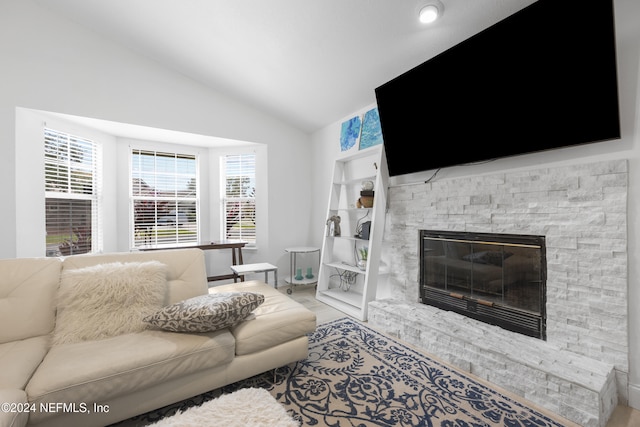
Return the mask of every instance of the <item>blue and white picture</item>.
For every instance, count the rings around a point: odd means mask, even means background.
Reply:
[[[382,143],[383,140],[378,109],[375,108],[365,113],[362,128],[362,133],[360,139],[360,144],[359,148],[362,150]]]
[[[341,131],[340,142],[341,151],[346,151],[354,147],[360,135],[361,127],[361,118],[357,116],[347,121],[342,123]]]

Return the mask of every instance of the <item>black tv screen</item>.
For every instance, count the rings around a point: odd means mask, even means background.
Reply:
[[[612,0],[538,0],[538,1],[375,89],[389,172],[393,176],[575,145],[620,138],[614,15]]]

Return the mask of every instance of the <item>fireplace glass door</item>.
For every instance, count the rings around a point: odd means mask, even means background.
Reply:
[[[458,312],[509,329],[540,337],[544,337],[545,281],[544,237],[531,236],[446,232],[421,230],[421,294],[422,302]]]

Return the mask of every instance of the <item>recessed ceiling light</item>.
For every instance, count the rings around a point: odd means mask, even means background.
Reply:
[[[431,1],[423,7],[420,10],[419,14],[419,18],[420,22],[427,24],[433,22],[439,18],[444,11],[444,7],[441,2],[435,1]]]

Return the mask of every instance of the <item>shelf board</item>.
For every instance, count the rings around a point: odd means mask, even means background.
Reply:
[[[343,291],[339,289],[328,289],[320,292],[321,295],[325,296],[349,305],[354,307],[360,310],[362,306],[362,301],[363,295],[359,293],[350,291]]]
[[[331,262],[323,264],[328,267],[332,267],[337,269],[342,270],[353,272],[360,274],[364,274],[366,272],[353,265],[347,264],[343,262]]]
[[[356,212],[369,211],[373,209],[373,207],[366,208],[364,207],[360,208],[354,207],[350,207],[348,208],[333,208],[329,209],[332,211],[339,212]]]
[[[379,145],[375,145],[377,146],[370,147],[363,150],[355,151],[349,151],[341,153],[336,160],[336,162],[347,162],[355,159],[362,158],[370,156],[379,156],[383,148]]]
[[[299,254],[306,253],[317,252],[321,249],[317,247],[312,247],[302,246],[300,247],[295,247],[285,248],[285,252],[292,253],[301,253]]]
[[[295,279],[290,276],[288,276],[284,279],[286,283],[293,285],[307,285],[316,284],[318,281],[317,275],[310,279],[304,278],[300,280]]]
[[[368,239],[364,239],[353,236],[342,235],[340,236],[326,236],[326,238],[331,239],[347,240],[354,241],[358,241],[364,243],[368,243],[369,241]]]
[[[364,176],[356,178],[342,180],[334,182],[335,185],[344,185],[346,186],[360,184],[364,181],[371,181],[375,182],[376,178],[376,175],[371,175],[367,176]]]

